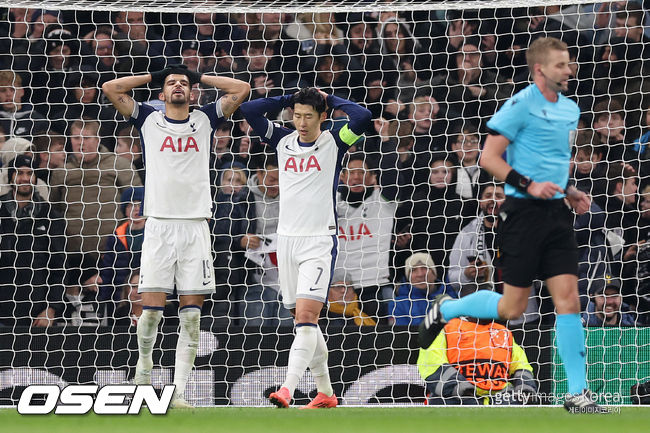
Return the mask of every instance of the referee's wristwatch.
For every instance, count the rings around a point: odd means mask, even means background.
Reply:
[[[527,188],[529,187],[532,182],[532,180],[527,176],[520,176],[518,184],[518,188],[524,192],[527,192]]]

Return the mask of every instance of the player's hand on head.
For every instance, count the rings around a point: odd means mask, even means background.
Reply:
[[[163,68],[162,70],[150,73],[152,78],[151,82],[152,86],[157,87],[163,87],[166,76],[170,74],[177,74],[186,75],[190,83],[190,87],[196,83],[199,83],[201,79],[201,74],[198,72],[189,70],[186,64],[170,64]]]
[[[528,186],[527,192],[534,197],[542,199],[550,199],[557,193],[563,193],[563,189],[557,185],[552,182],[533,182]]]
[[[327,104],[327,99],[329,95],[320,89],[317,88],[317,90],[323,97],[325,101],[326,110],[327,109],[329,108]]]

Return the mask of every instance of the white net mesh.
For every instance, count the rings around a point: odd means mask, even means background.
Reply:
[[[595,199],[590,213],[576,218],[581,306],[588,329],[588,378],[593,389],[621,397],[604,403],[630,403],[630,385],[650,379],[649,347],[650,286],[648,282],[650,201],[647,187],[649,129],[648,30],[643,6],[635,1],[604,3],[558,1],[552,6],[513,1],[439,2],[434,4],[405,1],[295,2],[157,1],[146,8],[134,1],[5,1],[0,29],[0,158],[0,404],[15,404],[23,387],[33,383],[119,383],[132,380],[137,354],[135,327],[142,307],[137,290],[144,221],[138,215],[145,175],[140,135],[102,95],[101,85],[114,78],[160,70],[168,64],[181,62],[193,70],[237,78],[251,84],[251,99],[282,95],[310,85],[359,103],[373,112],[373,126],[355,146],[338,195],[339,256],[322,322],[331,352],[329,362],[334,389],[343,404],[422,404],[427,389],[418,371],[415,331],[435,293],[459,295],[482,287],[501,291],[500,274],[492,265],[494,236],[478,213],[499,213],[492,200],[479,200],[480,193],[494,194],[493,180],[478,168],[477,159],[486,135],[486,122],[509,97],[530,83],[524,51],[535,38],[552,35],[568,43],[573,74],[567,95],[578,103],[581,113],[571,177]],[[285,376],[294,323],[281,304],[273,240],[277,224],[277,162],[238,112],[216,131],[210,168],[215,205],[210,223],[217,291],[203,306],[199,351],[186,396],[195,405],[262,405]],[[545,403],[566,390],[566,382],[554,344],[553,308],[547,288],[536,281],[524,316],[507,324],[529,359]],[[171,383],[179,301],[171,295],[165,308],[161,335],[154,352],[153,385]],[[195,88],[192,103],[203,106],[220,96],[213,88]],[[297,387],[296,402],[306,402],[316,387],[309,373]],[[133,91],[134,99],[164,109],[153,90],[143,87]],[[345,117],[334,111],[326,127],[336,127]],[[271,113],[280,122],[291,124],[287,113]],[[432,272],[421,275],[419,269],[430,260]],[[263,249],[246,249],[261,240]],[[33,165],[36,179],[24,171]]]

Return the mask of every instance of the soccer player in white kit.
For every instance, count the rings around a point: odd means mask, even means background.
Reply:
[[[326,302],[337,252],[337,231],[336,196],[342,160],[349,147],[363,134],[370,124],[371,115],[370,111],[352,102],[313,88],[305,88],[295,94],[249,101],[241,106],[241,112],[256,133],[269,145],[275,148],[278,156],[280,199],[277,253],[280,287],[284,305],[294,315],[296,326],[295,337],[290,350],[287,376],[281,388],[269,396],[269,401],[280,408],[288,408],[297,384],[308,366],[317,384],[318,395],[304,408],[328,408],[337,406],[337,398],[331,386],[327,362],[328,352],[326,343],[318,323],[320,312]],[[327,117],[327,107],[343,110],[351,119],[339,129],[321,132],[320,125]],[[292,106],[295,131],[271,122],[263,116],[268,112],[275,112]]]
[[[151,384],[152,352],[167,296],[173,292],[175,285],[180,299],[180,332],[175,354],[174,395],[171,403],[172,407],[187,408],[192,406],[185,400],[184,392],[196,355],[199,339],[199,323],[204,296],[215,291],[212,263],[210,238],[207,219],[211,217],[212,198],[210,193],[209,160],[214,132],[218,125],[233,113],[250,93],[250,87],[246,82],[224,77],[201,75],[178,64],[153,73],[120,78],[105,83],[101,88],[118,111],[138,129],[141,135],[146,174],[143,214],[148,217],[142,250],[139,290],[142,294],[143,310],[137,328],[139,355],[134,380],[135,384]],[[217,101],[190,112],[190,93],[192,85],[198,82],[220,89],[225,95]],[[134,88],[151,83],[155,87],[163,86],[159,97],[165,104],[165,114],[146,104],[137,103],[127,94]]]

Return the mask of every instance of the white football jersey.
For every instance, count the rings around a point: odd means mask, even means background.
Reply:
[[[339,228],[339,249],[336,268],[345,270],[347,276],[351,278],[353,284],[363,287],[382,285],[389,282],[389,254],[397,202],[393,201],[388,201],[381,196],[381,190],[377,187],[370,196],[363,200],[362,205],[355,207],[340,198],[338,202]]]
[[[280,205],[279,211],[278,234],[286,236],[319,236],[336,234],[336,213],[335,200],[342,158],[347,150],[347,145],[338,144],[330,131],[323,131],[315,142],[309,146],[301,146],[298,141],[299,133],[294,131],[280,139],[276,147],[279,169]]]
[[[130,121],[140,132],[143,157],[146,173],[143,214],[150,217],[183,219],[210,218],[212,205],[209,172],[209,162],[214,132],[223,119],[220,100],[192,111],[186,120],[180,121],[167,118],[163,113],[146,104],[139,103],[135,105]]]

